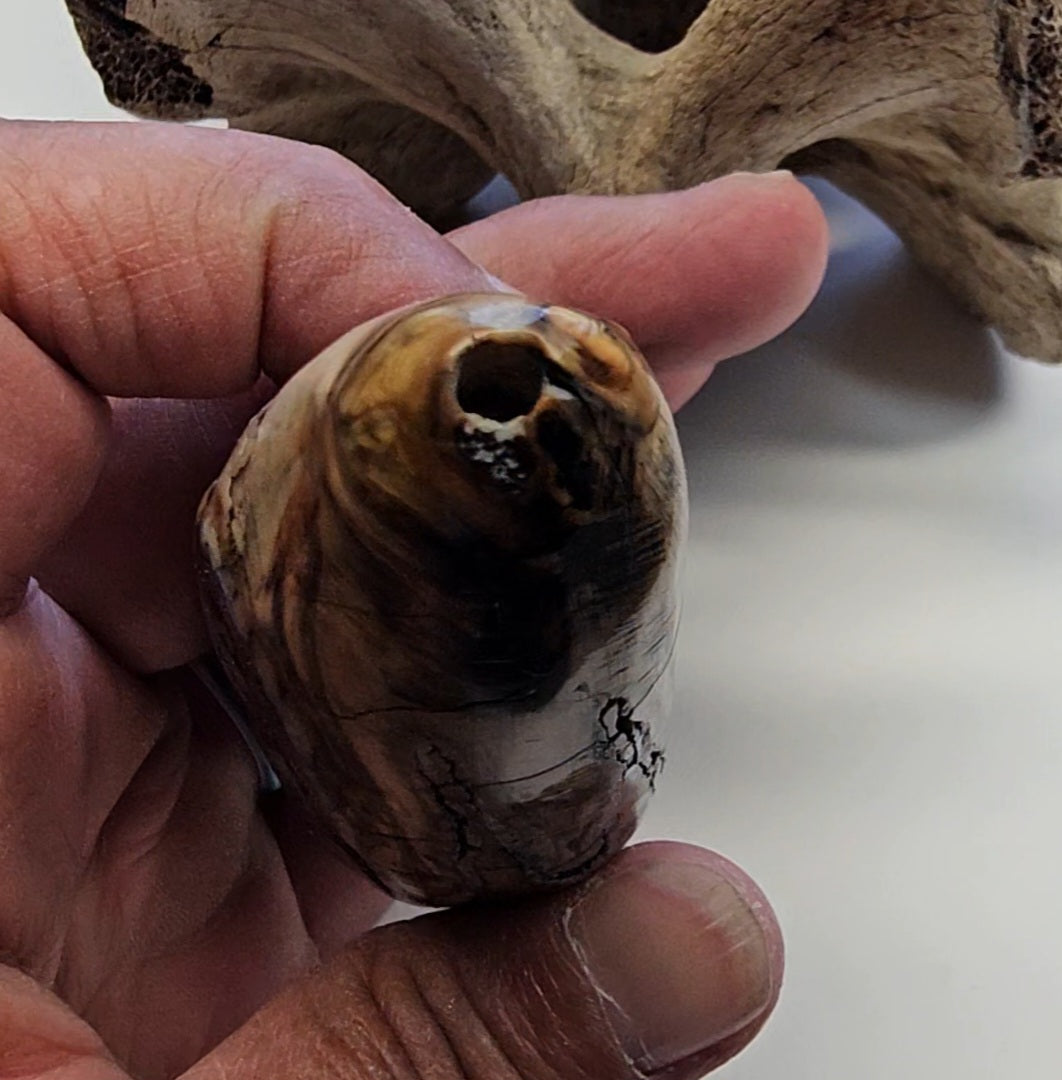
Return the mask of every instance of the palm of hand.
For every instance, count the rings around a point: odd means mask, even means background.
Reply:
[[[17,729],[6,733],[0,818],[16,827],[7,831],[8,866],[0,912],[0,939],[7,945],[8,961],[50,987],[96,1030],[107,1033],[108,1048],[137,1075],[172,1075],[222,1038],[316,955],[278,839],[256,809],[255,781],[244,753],[187,675],[137,677],[114,660],[53,600],[36,588],[0,635],[0,668],[3,672],[3,716],[18,718]]]

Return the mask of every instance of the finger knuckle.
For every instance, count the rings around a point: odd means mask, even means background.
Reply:
[[[537,1040],[521,1030],[520,1019],[507,1008],[504,994],[490,994],[490,1008],[485,1006],[484,987],[471,988],[444,948],[426,939],[422,932],[392,926],[384,934],[370,935],[359,948],[347,990],[357,1007],[337,1010],[332,1003],[317,1011],[321,1051],[331,1078],[351,1080],[369,1075],[401,1080],[561,1080],[560,1074],[539,1056]]]

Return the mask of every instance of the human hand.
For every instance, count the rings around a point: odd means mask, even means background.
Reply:
[[[242,134],[150,125],[0,125],[0,388],[5,408],[0,441],[0,962],[0,1075],[98,1080],[187,1076],[202,1080],[305,1076],[565,1080],[699,1076],[744,1046],[766,1019],[780,984],[781,942],[767,904],[743,874],[715,855],[680,844],[648,844],[626,851],[593,881],[570,892],[490,909],[441,913],[367,933],[386,902],[286,805],[267,820],[258,804],[255,770],[237,736],[184,666],[207,648],[190,561],[196,500],[269,390],[350,326],[418,298],[496,287],[476,262],[536,297],[585,308],[625,324],[644,347],[673,403],[692,395],[716,361],[776,334],[800,312],[819,283],[826,248],[821,214],[793,180],[734,178],[678,195],[539,201],[440,239],[355,168],[326,152]]]

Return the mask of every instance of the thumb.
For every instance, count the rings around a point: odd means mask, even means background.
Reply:
[[[629,849],[591,883],[569,892],[512,905],[455,910],[381,928],[362,938],[338,959],[278,997],[186,1075],[186,1080],[247,1080],[268,1076],[281,1080],[325,1076],[345,1080],[371,1076],[386,1080],[629,1080],[647,1076],[683,1080],[702,1076],[741,1049],[760,1028],[776,998],[781,974],[781,937],[766,902],[743,874],[720,857],[686,845],[655,843]]]

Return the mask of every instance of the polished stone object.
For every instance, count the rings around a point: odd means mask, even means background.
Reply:
[[[504,293],[445,298],[384,317],[347,334],[298,373],[251,424],[200,508],[199,535],[206,602],[218,654],[282,782],[313,809],[325,827],[387,891],[408,901],[442,905],[560,886],[584,878],[624,846],[664,762],[658,728],[667,708],[669,667],[677,626],[676,571],[686,525],[685,478],[669,409],[637,349],[621,329],[585,314]]]

